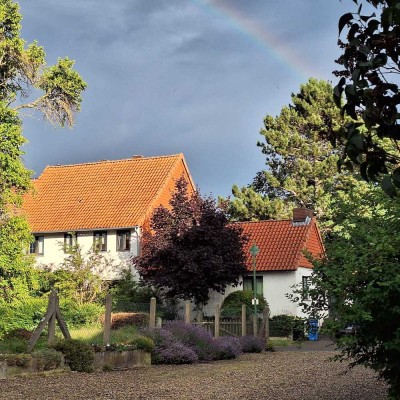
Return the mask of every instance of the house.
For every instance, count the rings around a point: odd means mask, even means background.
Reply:
[[[297,304],[292,302],[286,297],[286,293],[292,293],[292,285],[308,286],[313,266],[307,258],[304,253],[309,252],[312,256],[317,258],[322,256],[325,251],[316,220],[311,210],[296,207],[293,211],[293,220],[271,220],[255,222],[238,222],[249,239],[245,249],[247,256],[247,267],[248,273],[243,277],[241,286],[235,288],[229,287],[223,297],[217,293],[213,293],[205,311],[206,314],[212,314],[216,303],[222,303],[223,299],[231,292],[237,290],[254,290],[253,279],[253,258],[250,252],[250,247],[256,244],[260,251],[255,258],[256,282],[256,292],[266,298],[270,308],[271,315],[287,314],[291,315],[302,316],[301,309]]]
[[[24,197],[23,211],[27,217],[34,239],[30,247],[30,253],[35,254],[37,265],[51,265],[55,267],[61,264],[67,255],[65,248],[76,240],[85,252],[96,244],[102,253],[119,264],[126,264],[131,257],[139,254],[140,248],[139,240],[143,226],[147,223],[155,208],[162,205],[167,207],[175,186],[175,182],[182,176],[187,180],[189,191],[196,190],[183,154],[155,157],[134,156],[130,159],[116,160],[106,160],[95,162],[70,165],[47,166],[39,177],[33,181],[34,191]],[[115,278],[112,272],[108,271],[107,279]]]

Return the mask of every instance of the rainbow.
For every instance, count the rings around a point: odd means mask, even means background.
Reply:
[[[249,18],[233,6],[228,4],[228,1],[222,0],[192,0],[192,2],[204,9],[208,12],[217,16],[221,16],[228,20],[235,29],[241,32],[246,36],[266,49],[271,56],[278,62],[284,65],[296,74],[298,78],[305,82],[310,77],[316,73],[310,65],[291,49],[276,36],[266,30],[264,26],[254,20]]]

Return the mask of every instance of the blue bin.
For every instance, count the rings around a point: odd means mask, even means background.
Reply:
[[[316,341],[319,339],[318,330],[318,320],[316,319],[310,319],[308,322],[309,329],[308,330],[308,340],[312,341]]]

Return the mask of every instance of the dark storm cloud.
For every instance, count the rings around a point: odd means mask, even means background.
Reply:
[[[245,186],[264,165],[265,160],[256,145],[265,113],[275,114],[290,101],[290,93],[297,91],[301,81],[295,65],[290,65],[276,57],[276,49],[256,38],[219,6],[228,6],[243,18],[272,33],[293,52],[310,64],[317,77],[330,79],[336,56],[337,18],[342,12],[338,1],[324,3],[323,8],[318,0],[287,0],[280,2],[260,0],[117,0],[71,0],[64,2],[49,0],[20,0],[23,17],[23,37],[29,42],[36,39],[45,47],[49,63],[54,63],[59,55],[76,59],[76,67],[88,83],[77,124],[71,132],[53,128],[39,119],[25,118],[24,131],[31,143],[25,147],[27,166],[40,173],[46,164],[58,164],[130,157],[134,154],[155,155],[184,152],[193,176],[203,191],[227,195],[233,183]]]

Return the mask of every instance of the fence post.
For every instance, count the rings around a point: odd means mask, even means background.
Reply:
[[[268,303],[264,309],[264,316],[263,316],[265,323],[264,327],[265,329],[265,343],[267,346],[269,339],[269,317],[270,313],[269,306]]]
[[[48,326],[48,343],[49,347],[54,343],[55,339],[56,314],[56,306],[58,302],[58,297],[56,292],[52,291],[49,299],[50,305],[49,303],[49,308],[51,315],[49,319]]]
[[[214,329],[214,337],[217,338],[220,336],[220,304],[216,304],[215,309],[215,318]]]
[[[112,301],[112,296],[113,295],[109,294],[106,296],[105,313],[104,327],[103,338],[103,344],[105,345],[109,345],[110,341],[111,329],[111,321]]]
[[[257,319],[258,319],[257,315],[254,314],[252,315],[253,319],[253,336],[257,337],[258,326],[257,321],[258,323]]]
[[[190,324],[190,301],[187,300],[185,303],[185,323]]]
[[[154,297],[152,297],[150,301],[150,315],[149,324],[149,328],[155,328],[156,324],[156,298]]]
[[[244,304],[242,304],[241,318],[242,332],[242,336],[246,336],[247,334],[247,326],[246,309],[246,305]]]

